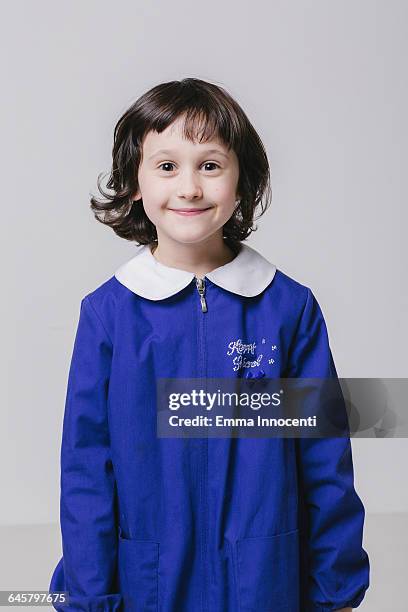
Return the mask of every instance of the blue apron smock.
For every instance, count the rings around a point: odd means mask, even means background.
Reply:
[[[69,373],[62,435],[60,517],[63,554],[52,575],[49,591],[68,591],[71,600],[68,606],[54,605],[56,610],[92,612],[136,611],[144,612],[328,612],[347,606],[358,607],[369,585],[369,559],[362,546],[364,507],[354,488],[350,438],[217,438],[157,438],[156,433],[156,378],[254,377],[337,377],[322,312],[311,290],[279,270],[255,250],[242,242],[234,260],[207,274],[200,285],[193,273],[162,265],[154,257],[148,245],[138,247],[136,256],[121,266],[112,277],[82,299]]]

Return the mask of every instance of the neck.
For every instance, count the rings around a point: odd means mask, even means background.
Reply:
[[[151,249],[155,259],[164,265],[192,272],[198,277],[202,277],[209,272],[217,268],[230,262],[235,258],[236,254],[229,244],[223,239],[222,235],[215,235],[197,243],[182,243],[160,236],[156,247]]]

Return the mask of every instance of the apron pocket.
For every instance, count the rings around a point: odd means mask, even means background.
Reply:
[[[152,541],[130,539],[126,539],[119,535],[118,542],[118,571],[120,588],[124,601],[124,610],[131,612],[157,612],[158,608],[158,576],[159,554],[159,543]]]
[[[297,530],[271,536],[243,538],[237,541],[237,552],[240,608],[241,612],[299,612],[299,531]]]

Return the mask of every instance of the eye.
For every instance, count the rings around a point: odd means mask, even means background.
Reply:
[[[217,167],[215,168],[220,168],[220,166],[214,162],[207,162],[203,165],[206,166],[210,165]]]
[[[160,169],[164,166],[174,166],[174,164],[170,162],[165,162],[163,163],[158,166]],[[166,169],[165,171],[167,171]]]

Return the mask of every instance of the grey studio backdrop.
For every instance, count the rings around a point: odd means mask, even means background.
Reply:
[[[312,288],[322,307],[338,372],[341,377],[406,377],[408,373],[407,347],[407,254],[404,231],[407,226],[406,190],[408,89],[406,71],[408,4],[402,0],[318,0],[190,3],[186,1],[160,2],[55,2],[50,1],[3,3],[1,30],[2,94],[2,258],[3,264],[2,333],[3,343],[1,427],[0,589],[46,589],[61,552],[59,524],[59,450],[68,370],[81,298],[113,274],[119,265],[134,255],[135,247],[95,221],[88,207],[88,193],[96,193],[96,176],[109,169],[114,124],[122,113],[141,93],[160,82],[192,76],[209,80],[227,88],[243,106],[265,143],[271,165],[273,204],[248,242],[285,272]],[[403,565],[407,563],[408,491],[406,475],[408,439],[356,439],[352,441],[356,487],[366,507],[365,546],[371,560],[371,587],[359,609],[380,612],[392,608],[394,612],[405,610]]]

